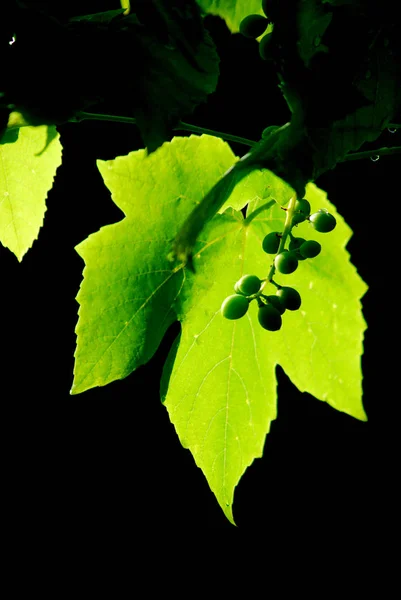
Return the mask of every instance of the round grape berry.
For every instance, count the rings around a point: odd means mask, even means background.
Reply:
[[[282,318],[280,312],[271,304],[265,304],[267,305],[260,306],[258,312],[258,320],[261,326],[265,329],[271,331],[276,331],[280,329],[282,325]]]
[[[298,291],[291,287],[283,286],[277,290],[276,294],[280,299],[286,309],[293,311],[299,309],[301,305],[301,297]]]
[[[261,280],[255,275],[244,275],[237,281],[235,285],[235,289],[237,292],[246,296],[252,295],[257,293],[260,289],[261,284]]]
[[[262,9],[267,18],[271,18],[272,5],[273,1],[274,0],[262,0]]]
[[[276,295],[271,295],[267,296],[264,296],[265,300],[276,308],[281,315],[285,312],[286,308],[280,298]]]
[[[276,256],[274,260],[274,264],[276,268],[280,273],[284,274],[288,274],[292,273],[297,269],[298,265],[298,259],[296,255],[293,251],[284,250],[284,251],[280,253]]]
[[[259,43],[259,54],[262,59],[266,61],[270,61],[272,58],[271,53],[271,49],[272,33],[270,32],[263,36]]]
[[[262,247],[265,252],[269,254],[276,254],[280,245],[281,235],[279,232],[271,232],[265,236],[262,242]]]
[[[299,251],[302,257],[307,258],[313,258],[319,255],[321,251],[321,244],[318,242],[314,240],[309,240],[307,241],[306,241],[300,246]]]
[[[298,261],[302,261],[306,259],[300,254],[299,249],[302,244],[306,241],[304,238],[297,238],[293,237],[290,242],[288,248],[289,250],[294,252],[295,253],[298,260]]]
[[[255,39],[262,35],[266,30],[269,23],[268,19],[261,15],[256,14],[252,14],[245,17],[241,22],[239,26],[239,30],[242,35],[248,38]]]
[[[311,207],[309,201],[305,199],[296,200],[294,208],[294,212],[292,220],[292,224],[295,225],[300,223],[306,220],[310,214]]]
[[[309,216],[309,220],[316,231],[323,233],[326,233],[331,231],[335,228],[336,224],[336,220],[334,216],[329,213],[326,209],[321,209]]]
[[[235,294],[227,297],[223,302],[221,308],[221,315],[227,319],[234,320],[238,319],[244,316],[248,310],[249,304],[249,300],[244,296],[239,294]]]
[[[302,244],[306,241],[304,238],[298,237],[292,237],[289,244],[289,250],[291,251],[295,251],[299,249]]]

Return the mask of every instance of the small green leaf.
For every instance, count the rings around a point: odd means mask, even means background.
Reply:
[[[55,127],[41,126],[37,127],[21,127],[16,140],[15,131],[7,132],[1,141],[0,148],[0,239],[1,243],[12,251],[20,262],[36,238],[43,222],[46,209],[45,201],[49,190],[51,189],[57,168],[61,164],[62,150],[58,134]]]

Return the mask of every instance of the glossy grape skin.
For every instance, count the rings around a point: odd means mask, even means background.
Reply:
[[[294,311],[299,309],[302,302],[301,297],[298,291],[291,287],[283,286],[277,290],[276,295],[279,297],[286,309]]]
[[[269,22],[266,18],[261,15],[256,14],[252,14],[245,17],[241,22],[239,26],[239,30],[242,35],[248,38],[255,39],[262,35],[266,30]]]
[[[276,331],[280,329],[282,325],[282,318],[279,311],[271,304],[267,304],[258,308],[258,320],[261,326],[265,329],[271,331]]]
[[[326,209],[321,209],[309,216],[309,220],[316,231],[323,233],[326,233],[331,231],[335,228],[336,224],[336,220],[334,216],[330,214]]]
[[[252,295],[257,293],[260,289],[261,284],[261,280],[255,275],[244,275],[237,281],[235,285],[235,289],[237,292],[246,296]]]
[[[274,262],[275,267],[280,273],[285,274],[290,274],[294,272],[298,267],[298,259],[294,251],[289,251],[285,250],[279,254],[275,257]]]
[[[314,240],[309,240],[307,241],[306,241],[301,245],[299,249],[299,253],[306,259],[307,258],[313,258],[319,255],[321,251],[321,247],[320,243]]]
[[[292,220],[292,225],[298,224],[306,220],[310,214],[311,207],[309,201],[305,199],[296,200],[294,208],[294,212]]]
[[[238,319],[244,316],[248,310],[249,304],[249,300],[244,296],[239,294],[235,294],[227,297],[223,302],[221,308],[221,315],[227,319],[234,320]]]
[[[281,238],[281,234],[278,232],[271,232],[265,236],[262,242],[262,247],[265,252],[269,254],[276,254],[278,250],[280,244]]]
[[[264,296],[265,300],[276,308],[281,315],[285,312],[286,308],[280,298],[276,295],[271,295],[267,296]]]

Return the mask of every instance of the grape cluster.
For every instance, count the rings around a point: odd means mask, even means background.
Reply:
[[[282,315],[287,310],[295,311],[301,307],[301,297],[298,291],[292,287],[282,286],[273,280],[273,276],[276,271],[284,275],[293,273],[298,267],[300,261],[314,258],[320,254],[321,246],[319,242],[293,236],[292,229],[299,224],[308,220],[314,229],[322,234],[332,231],[336,225],[336,218],[325,209],[321,209],[311,215],[311,209],[309,201],[305,199],[297,200],[292,209],[292,215],[283,232],[274,231],[266,235],[262,242],[262,248],[265,253],[275,256],[267,279],[261,279],[253,274],[247,274],[243,276],[235,283],[234,288],[235,293],[227,297],[222,303],[221,312],[224,317],[230,320],[235,320],[244,316],[247,312],[251,301],[256,299],[258,306],[258,321],[263,328],[270,331],[278,331],[282,325]],[[274,294],[264,294],[267,282],[273,284],[276,288]]]
[[[262,0],[262,9],[265,15],[253,14],[249,15],[242,20],[239,26],[239,30],[241,34],[248,38],[255,39],[263,35],[265,32],[268,26],[272,21],[272,0]],[[259,52],[262,59],[266,60],[270,60],[270,52],[269,50],[271,42],[272,33],[270,32],[263,36],[259,43]]]

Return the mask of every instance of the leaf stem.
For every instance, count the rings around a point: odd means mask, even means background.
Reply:
[[[360,152],[351,153],[346,155],[340,162],[364,159],[376,156],[381,156],[397,154],[401,153],[401,146],[397,146],[395,147],[385,147],[377,149]]]
[[[256,146],[257,142],[252,140],[224,132],[216,131],[207,128],[201,127],[180,121],[178,125],[173,129],[177,130],[188,131],[195,133],[211,135],[225,140],[234,142],[252,147]]]
[[[267,210],[276,204],[276,200],[270,200],[259,207],[248,216],[245,219],[243,223],[245,225],[249,225],[250,222],[263,211]]]
[[[295,194],[290,200],[286,212],[286,217],[283,232],[281,236],[279,247],[276,255],[280,253],[284,250],[287,237],[290,233],[292,228],[292,222],[294,213],[295,205],[297,198]],[[267,276],[266,281],[262,284],[260,292],[262,292],[267,283],[273,283],[276,287],[280,287],[273,281],[273,277],[275,273],[275,268],[274,261]]]
[[[256,145],[257,142],[232,134],[213,130],[188,123],[180,121],[173,129],[177,131],[188,131],[194,133],[211,135],[226,140],[252,147]],[[91,113],[80,111],[68,121],[74,123],[83,121],[84,120],[94,120],[125,123],[137,125],[137,118],[124,116],[95,113]]]

